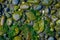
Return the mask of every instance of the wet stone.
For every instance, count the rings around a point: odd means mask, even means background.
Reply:
[[[41,0],[42,4],[45,5],[50,5],[52,2],[52,0]]]
[[[12,0],[12,3],[13,5],[17,5],[19,2],[19,0]]]
[[[13,14],[13,19],[16,20],[20,19],[19,15],[17,14]]]
[[[53,37],[49,37],[48,40],[54,40],[54,38]]]
[[[56,40],[54,39],[60,40],[60,0],[0,0],[0,40]]]

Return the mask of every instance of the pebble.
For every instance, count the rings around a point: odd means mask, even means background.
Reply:
[[[20,9],[28,9],[29,7],[29,5],[27,4],[21,4],[20,7]]]
[[[52,2],[52,0],[41,0],[42,4],[45,5],[50,5]]]
[[[2,16],[1,21],[1,25],[3,25],[5,20],[5,18],[6,17]]]
[[[13,19],[17,21],[17,20],[21,19],[20,18],[19,14],[13,14]]]
[[[39,0],[27,0],[28,3],[39,3]]]
[[[34,10],[41,10],[42,9],[42,5],[35,5],[34,8]]]
[[[9,40],[22,40],[26,39],[29,40],[27,39],[34,40],[41,40],[39,39],[44,40],[55,40],[55,36],[57,40],[60,40],[60,0],[0,0],[0,40],[6,40],[4,39]],[[29,36],[27,36],[26,32],[29,33]],[[28,25],[32,26],[30,27],[26,25]],[[6,36],[7,33],[7,38]],[[27,27],[27,31],[26,29]],[[58,34],[55,34],[56,33]]]
[[[60,8],[59,4],[60,4],[60,3],[58,3],[56,4],[55,5],[56,8]]]
[[[33,25],[34,23],[32,20],[29,24],[29,25]]]
[[[44,12],[45,10],[45,13],[49,14],[50,12],[50,8],[45,8]]]
[[[11,10],[9,8],[5,8],[5,11],[8,12]]]
[[[19,0],[12,0],[12,3],[13,5],[17,5],[19,2]]]
[[[49,37],[48,40],[54,40],[54,38],[53,37]]]
[[[57,20],[56,23],[58,25],[60,25],[60,20]]]
[[[7,13],[5,13],[5,15],[7,18],[11,17],[11,14]]]
[[[39,36],[42,37],[45,35],[42,33],[40,33]]]
[[[7,20],[7,25],[11,26],[10,25],[12,24],[12,20],[13,19],[9,18]]]
[[[34,15],[32,12],[26,12],[27,19],[31,20],[35,20],[35,16]],[[33,17],[33,18],[32,19],[32,17]]]
[[[20,40],[22,39],[18,36],[16,36],[16,38],[15,36],[13,40]]]
[[[2,35],[5,37],[3,38],[6,38],[6,34]]]
[[[58,9],[56,15],[59,19],[60,17],[60,9]],[[58,14],[57,15],[57,13],[58,13]]]
[[[57,19],[58,21],[58,18],[54,15],[52,15],[51,18],[54,23]]]

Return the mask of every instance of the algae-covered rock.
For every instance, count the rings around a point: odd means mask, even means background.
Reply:
[[[26,12],[27,19],[31,20],[35,20],[36,19],[35,15],[31,12]]]
[[[29,8],[29,4],[27,3],[23,3],[20,5],[20,9],[28,9]]]
[[[14,40],[22,40],[20,36],[17,36],[12,39]]]
[[[42,4],[45,5],[49,5],[54,1],[52,0],[41,0]]]
[[[27,0],[28,3],[39,3],[40,0]]]
[[[44,30],[44,20],[39,20],[38,22],[34,23],[33,27],[35,31],[36,29],[37,33],[43,32]]]
[[[19,0],[12,0],[12,3],[13,5],[17,5],[19,2]]]
[[[9,25],[9,27],[12,23],[12,18],[8,18],[7,21],[7,25]]]

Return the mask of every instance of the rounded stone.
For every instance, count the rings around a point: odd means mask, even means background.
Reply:
[[[5,17],[3,15],[1,18],[1,25],[3,25],[5,20]]]
[[[12,0],[12,3],[13,5],[17,5],[19,2],[19,0]]]
[[[12,24],[12,20],[13,19],[9,18],[7,20],[7,25],[11,25]]]
[[[26,12],[27,19],[31,20],[35,20],[36,19],[35,15],[31,12]]]
[[[60,8],[60,3],[58,3],[56,4],[55,5],[56,8]]]
[[[30,6],[26,3],[22,3],[20,6],[20,9],[28,9],[29,7]]]
[[[21,40],[20,36],[17,36],[12,39],[14,40]]]
[[[13,14],[13,19],[17,21],[17,20],[21,19],[20,18],[19,14]]]
[[[60,9],[58,9],[56,15],[59,19],[60,17]]]
[[[56,25],[60,25],[60,20],[57,20],[56,23]]]
[[[42,9],[42,5],[35,5],[33,6],[34,10],[41,10]]]
[[[53,0],[41,0],[42,4],[45,5],[50,5],[51,4]]]
[[[29,0],[26,2],[31,3],[39,3],[41,1],[37,0]]]
[[[48,40],[54,40],[54,38],[53,37],[49,37]]]

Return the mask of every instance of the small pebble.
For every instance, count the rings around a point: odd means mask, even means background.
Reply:
[[[53,37],[49,37],[48,40],[54,40],[54,38]]]
[[[12,20],[13,19],[9,18],[7,20],[7,25],[11,26],[10,25],[12,24]]]
[[[19,0],[12,0],[12,3],[13,5],[17,5],[19,2]]]
[[[17,21],[17,20],[21,19],[20,18],[19,14],[13,14],[13,19]]]

